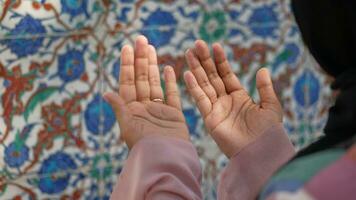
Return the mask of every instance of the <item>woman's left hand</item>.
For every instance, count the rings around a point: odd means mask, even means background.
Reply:
[[[164,99],[160,78],[156,52],[154,47],[148,44],[147,40],[143,35],[136,38],[135,49],[126,44],[122,49],[121,54],[121,65],[119,81],[119,94],[111,92],[104,94],[104,99],[110,103],[114,110],[119,123],[121,133],[121,137],[131,149],[143,137],[156,135],[161,136],[166,136],[178,138],[189,141],[189,133],[182,110],[178,88],[176,82],[175,72],[172,67],[168,66],[164,68],[164,75],[166,90],[166,99]]]
[[[267,130],[274,125],[282,123],[283,114],[281,105],[274,91],[271,78],[268,70],[263,68],[258,71],[256,77],[256,84],[260,99],[260,103],[255,103],[241,84],[239,80],[232,70],[221,45],[217,43],[213,45],[214,56],[211,56],[208,46],[204,41],[198,40],[195,45],[195,48],[187,51],[186,56],[190,71],[185,73],[185,79],[188,90],[195,100],[204,120],[207,129],[212,137],[227,157],[231,158],[262,135]]]

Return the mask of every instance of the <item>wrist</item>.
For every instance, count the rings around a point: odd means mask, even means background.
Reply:
[[[263,130],[259,133],[254,135],[248,139],[243,143],[237,146],[234,151],[233,150],[229,157],[230,158],[234,157],[238,154],[243,151],[250,146],[252,146],[257,142],[269,134],[281,134],[286,136],[282,122],[275,122],[268,127]]]

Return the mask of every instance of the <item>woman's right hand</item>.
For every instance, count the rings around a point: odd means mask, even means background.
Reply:
[[[190,70],[183,75],[189,92],[193,97],[204,120],[207,128],[213,138],[225,155],[230,158],[242,150],[247,145],[254,141],[263,134],[266,130],[274,125],[282,122],[282,109],[278,99],[274,91],[270,75],[267,69],[262,68],[257,72],[256,79],[256,84],[259,94],[261,100],[259,104],[255,103],[240,83],[238,79],[232,71],[222,48],[219,44],[213,44],[214,60],[210,55],[208,45],[199,39],[195,44],[195,48],[189,49],[186,53],[186,59]]]
[[[164,79],[166,91],[165,98],[162,90],[156,52],[155,48],[148,44],[148,40],[143,36],[138,36],[136,40],[134,50],[131,46],[126,45],[122,48],[121,55],[121,68],[119,80],[119,92],[108,92],[103,97],[110,103],[114,110],[119,123],[121,133],[121,137],[131,149],[139,140],[145,137],[154,136],[166,136],[181,139],[186,141],[190,141],[188,129],[184,117],[181,106],[179,91],[177,86],[175,73],[172,67],[166,66],[164,70]]]

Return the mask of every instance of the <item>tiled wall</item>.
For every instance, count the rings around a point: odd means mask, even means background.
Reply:
[[[272,72],[276,89],[284,107],[285,115],[285,125],[292,140],[298,148],[311,142],[321,131],[326,119],[327,106],[330,101],[330,91],[323,86],[330,83],[318,68],[303,46],[296,26],[292,18],[288,0],[159,0],[153,1],[141,0],[0,0],[0,199],[107,199],[127,154],[127,150],[123,143],[119,141],[119,131],[112,109],[101,97],[102,92],[117,89],[117,78],[120,70],[119,63],[120,49],[123,44],[132,42],[136,35],[144,33],[158,49],[160,64],[172,64],[175,68],[183,97],[184,113],[188,122],[193,142],[197,146],[204,172],[204,183],[202,188],[206,199],[215,199],[218,173],[226,163],[226,159],[219,151],[204,129],[203,123],[195,106],[188,95],[181,80],[182,73],[186,67],[183,55],[185,50],[193,45],[194,40],[200,38],[212,43],[217,41],[222,43],[236,73],[253,96],[257,98],[254,79],[256,71],[261,67],[268,67]]]

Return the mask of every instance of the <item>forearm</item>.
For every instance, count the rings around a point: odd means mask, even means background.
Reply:
[[[201,172],[198,156],[192,144],[184,140],[161,136],[150,136],[142,139],[136,144],[131,151],[112,194],[111,199],[134,199],[136,200],[147,199],[202,199],[202,195],[200,190]]]

